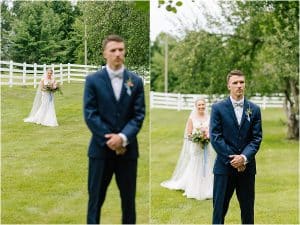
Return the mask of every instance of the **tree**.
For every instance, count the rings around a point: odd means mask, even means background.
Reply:
[[[219,85],[226,82],[226,76],[223,74],[227,74],[229,69],[229,57],[227,57],[226,50],[223,45],[223,42],[220,36],[215,34],[211,34],[202,30],[203,31],[191,31],[186,34],[184,38],[180,40],[168,35],[169,45],[169,76],[169,91],[172,92],[188,93],[217,94],[222,94],[227,91],[226,85]],[[165,34],[160,34],[154,42],[151,48],[151,90],[162,91],[163,89],[164,55],[163,46],[164,46]]]
[[[205,15],[211,32],[198,30],[186,32],[182,40],[177,42],[177,46],[170,54],[172,58],[176,63],[172,71],[179,77],[176,86],[171,89],[185,92],[214,94],[212,93],[227,93],[225,85],[219,85],[226,82],[224,78],[229,71],[233,69],[240,69],[246,74],[247,80],[247,95],[250,96],[256,93],[269,95],[275,93],[284,93],[285,97],[285,104],[284,106],[287,117],[287,138],[298,140],[299,136],[299,37],[299,4],[295,1],[220,1],[222,16]],[[229,32],[224,27],[231,27],[233,31]],[[158,64],[150,66],[157,69]]]
[[[126,64],[130,66],[144,66],[148,69],[149,61],[149,2],[141,2],[137,5],[136,2],[125,2],[117,1],[112,4],[111,2],[81,2],[79,6],[82,12],[82,16],[75,22],[74,28],[78,35],[82,35],[82,41],[84,36],[83,29],[85,22],[87,27],[87,36],[88,56],[89,64],[104,64],[104,60],[101,56],[102,52],[101,46],[101,42],[108,34],[117,34],[123,37],[126,42],[126,52],[127,50]],[[76,50],[79,52],[83,50],[83,40]],[[83,62],[83,58],[76,60]]]
[[[287,134],[288,139],[299,140],[299,86],[298,82],[299,76],[299,4],[295,1],[284,2],[278,1],[265,1],[263,2],[236,2],[238,3],[228,2],[224,4],[231,4],[233,10],[230,14],[237,16],[239,22],[234,24],[237,28],[231,39],[230,46],[239,46],[248,42],[248,47],[244,48],[243,56],[248,59],[244,61],[247,74],[255,78],[252,83],[252,88],[256,91],[269,94],[275,91],[284,93],[285,97],[285,102],[284,106],[287,117],[287,125],[288,129]],[[268,85],[260,85],[265,82]]]
[[[170,12],[177,13],[177,8],[183,5],[183,2],[179,0],[176,1],[176,2],[172,0],[164,1],[166,0],[158,0],[158,6],[160,7],[165,5],[165,9]],[[191,0],[193,1],[195,0]]]
[[[69,63],[74,63],[76,58],[76,47],[80,40],[77,35],[73,36],[74,32],[73,33],[74,30],[73,25],[77,17],[81,15],[79,8],[75,5],[72,6],[69,1],[50,1],[46,4],[51,8],[52,8],[55,14],[59,15],[59,17],[61,21],[59,29],[61,33],[61,41],[63,46],[65,46],[63,50],[64,59],[63,60],[64,63],[71,62]]]
[[[7,6],[6,2],[2,1],[1,4],[1,59],[4,60],[9,60],[10,58],[10,53],[9,48],[11,44],[11,41],[10,41],[12,33],[12,24],[13,16]]]
[[[41,64],[45,63],[48,64],[58,62],[65,63],[74,61],[74,46],[70,40],[69,42],[70,36],[69,35],[72,30],[72,24],[79,13],[78,9],[69,2],[59,2],[55,1],[51,2],[37,2],[15,1],[11,10],[7,14],[10,21],[10,27],[11,27],[8,38],[9,42],[4,42],[3,49],[8,49],[9,54],[7,58],[18,62],[37,63]]]
[[[167,40],[168,50],[169,54],[168,55],[168,59],[169,57],[170,59],[172,50],[177,46],[177,40],[173,37],[167,34],[163,33],[161,33],[152,44],[151,47],[151,90],[161,91],[162,92],[164,91],[165,79],[164,75],[165,71],[164,72],[165,64],[165,46]],[[176,88],[178,84],[178,76],[173,72],[175,65],[177,62],[173,60],[168,60],[168,91],[171,92],[176,92]]]

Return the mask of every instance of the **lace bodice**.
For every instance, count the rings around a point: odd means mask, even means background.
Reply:
[[[54,79],[48,80],[50,79],[44,79],[43,82],[44,85],[48,85],[55,84],[55,80]]]
[[[196,131],[194,130],[203,128],[208,129],[209,127],[209,117],[205,118],[207,119],[201,120],[198,118],[192,118],[193,127],[193,131]]]

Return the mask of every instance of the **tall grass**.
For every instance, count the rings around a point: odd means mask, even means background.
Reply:
[[[59,126],[54,128],[23,122],[23,118],[27,117],[30,111],[36,90],[31,87],[12,87],[2,86],[1,101],[2,149],[1,158],[1,185],[2,189],[1,198],[2,209],[1,218],[1,223],[24,223],[31,224],[35,223],[44,224],[65,223],[82,224],[86,222],[87,197],[87,149],[90,137],[90,133],[85,124],[82,115],[83,83],[73,83],[63,85],[64,96],[56,95],[55,100],[56,110]],[[149,118],[148,112],[142,129],[139,135],[140,149],[140,156],[138,166],[137,193],[137,223],[148,223],[149,218]],[[102,211],[102,223],[119,224],[121,220],[120,197],[115,181],[111,182]],[[147,94],[150,87],[146,87]],[[148,105],[148,95],[146,99]]]
[[[299,223],[298,166],[298,151],[299,143],[296,141],[290,141],[285,139],[286,128],[284,125],[285,117],[282,109],[267,109],[262,111],[263,125],[263,141],[260,150],[257,154],[256,197],[255,204],[255,222],[259,224],[285,224],[283,223],[295,224]],[[190,112],[186,111],[178,111],[153,109],[151,112],[151,217],[151,223],[176,224],[211,224],[212,216],[212,200],[199,201],[182,196],[183,191],[173,191],[161,187],[159,183],[170,178],[175,167],[180,152],[183,139],[183,133],[186,121]],[[229,210],[225,222],[229,224],[240,224],[240,212],[238,202],[235,195],[231,201]]]

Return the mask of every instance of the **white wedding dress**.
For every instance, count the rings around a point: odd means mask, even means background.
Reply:
[[[41,83],[38,88],[34,102],[29,116],[23,120],[25,121],[23,122],[30,122],[43,125],[46,126],[58,126],[58,124],[55,111],[54,98],[54,93],[52,92],[46,91],[42,91],[41,88]],[[44,85],[48,85],[56,81],[53,79],[50,80],[46,79],[44,79],[40,82],[44,82]]]
[[[161,183],[161,186],[168,188],[172,190],[184,190],[183,195],[189,198],[193,198],[199,200],[211,199],[213,195],[213,166],[216,155],[210,143],[204,147],[204,149],[201,148],[200,144],[194,143],[190,141],[185,137],[181,153],[174,172],[171,179]],[[193,127],[193,132],[198,128],[208,128],[209,124],[209,117],[205,121],[201,121],[192,116],[189,117],[192,119]]]

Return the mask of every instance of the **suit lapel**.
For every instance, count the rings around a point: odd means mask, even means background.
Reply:
[[[246,111],[248,108],[249,106],[250,108],[249,103],[245,98],[244,102],[243,111],[241,122],[240,128],[241,126],[242,128],[242,126],[245,121],[247,117],[246,115]]]
[[[109,93],[114,102],[117,102],[117,100],[114,94],[113,88],[111,82],[109,75],[106,69],[107,68],[102,69],[104,70],[104,75],[106,84],[108,88]]]
[[[127,95],[126,82],[128,81],[129,77],[129,75],[126,69],[124,69],[123,78],[123,80],[121,90],[119,101],[120,101]]]

